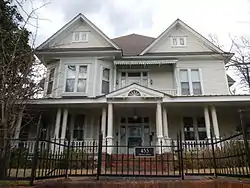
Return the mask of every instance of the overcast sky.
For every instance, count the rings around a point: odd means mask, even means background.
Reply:
[[[229,35],[233,36],[250,36],[250,0],[35,0],[35,7],[39,6],[40,3],[51,2],[49,4],[39,10],[39,17],[44,20],[39,20],[39,27],[36,44],[37,46],[44,41],[79,13],[82,13],[106,34],[111,38],[132,33],[136,33],[154,37],[156,37],[162,32],[173,22],[178,18],[182,20],[197,31],[206,37],[210,34],[217,35],[220,43],[224,46],[224,50],[229,49]]]

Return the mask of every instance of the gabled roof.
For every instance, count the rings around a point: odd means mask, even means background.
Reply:
[[[99,34],[112,46],[116,49],[121,49],[108,37],[96,26],[82,14],[80,13],[65,25],[58,31],[49,38],[47,40],[37,47],[37,50],[41,50],[45,46],[51,41],[64,31],[67,29],[78,20],[80,19],[84,21],[95,31]]]
[[[171,98],[174,96],[169,95],[157,90],[140,85],[136,83],[133,83],[133,84],[126,86],[110,93],[106,95],[106,98],[129,98],[133,97],[150,98],[164,98],[162,97],[167,96]],[[137,94],[139,95],[136,95]]]
[[[117,38],[111,39],[122,49],[124,57],[125,56],[134,56],[138,55],[150,44],[155,40],[155,38],[141,35],[137,34],[129,34],[131,35],[122,36]]]
[[[179,19],[178,19],[174,22],[161,34],[149,45],[140,53],[140,55],[144,55],[145,54],[154,46],[166,35],[170,32],[172,28],[173,28],[179,24],[190,32],[195,36],[201,40],[207,47],[213,51],[217,52],[218,53],[225,53],[224,51],[219,48],[207,39],[200,34],[185,23]]]

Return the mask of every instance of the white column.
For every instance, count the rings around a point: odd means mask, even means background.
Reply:
[[[160,146],[162,139],[163,141],[163,137],[162,122],[162,108],[161,103],[157,103],[157,115],[156,120],[157,118],[156,123],[156,129],[157,141]]]
[[[19,139],[20,132],[21,128],[22,119],[23,115],[23,110],[19,111],[17,118],[16,127],[15,132],[14,139]]]
[[[64,109],[63,118],[62,126],[61,133],[61,139],[65,139],[67,125],[68,113],[68,109]]]
[[[169,136],[168,123],[167,114],[167,110],[164,106],[163,108],[163,126],[164,136],[165,144],[166,146],[170,146],[171,144]],[[164,148],[167,149],[169,148]]]
[[[208,139],[211,138],[210,129],[211,125],[210,127],[210,123],[209,112],[208,107],[204,107],[204,116],[206,128],[207,137]]]
[[[70,139],[72,142],[73,139],[73,135],[74,137],[73,132],[74,134],[74,129],[75,115],[73,114],[71,115],[70,124],[70,131],[69,129],[70,133]]]
[[[61,116],[62,112],[61,108],[58,108],[56,117],[56,121],[54,133],[54,138],[57,139],[59,138],[59,133],[61,120]]]
[[[107,114],[106,109],[106,105],[104,108],[103,106],[102,112],[102,116],[101,127],[101,131],[103,135],[103,139],[104,138],[107,136],[105,135],[106,129],[106,115],[107,117],[106,112]]]
[[[217,115],[216,108],[213,106],[211,106],[211,111],[212,121],[213,125],[214,135],[218,140],[220,136],[219,133],[219,129]]]
[[[111,91],[115,91],[116,89],[116,76],[117,70],[116,69],[116,65],[114,65],[114,72],[113,76],[114,74],[113,83],[114,81],[113,86],[113,90]]]
[[[92,112],[90,125],[91,127],[91,137],[90,135],[91,139],[95,139],[96,134],[94,132],[95,121],[95,117],[93,113]]]
[[[108,103],[108,126],[107,135],[106,139],[107,137],[107,142],[109,147],[106,149],[109,151],[107,151],[110,155],[112,152],[112,147],[111,147],[113,143],[113,105],[112,103]]]

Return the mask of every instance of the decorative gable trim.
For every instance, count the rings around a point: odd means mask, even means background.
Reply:
[[[147,47],[140,53],[140,55],[144,55],[145,54],[153,47],[166,35],[170,32],[172,28],[173,28],[179,24],[190,32],[195,36],[201,40],[204,44],[205,45],[210,49],[215,52],[224,54],[225,52],[219,48],[207,39],[200,34],[185,23],[179,19],[178,19],[174,22],[161,34]]]
[[[109,98],[163,98],[166,94],[163,93],[159,91],[154,90],[150,88],[145,87],[135,83],[133,84],[132,84],[123,88],[122,88],[110,93],[107,95],[106,96],[107,100]],[[169,97],[171,97],[170,94]]]
[[[82,14],[80,13],[65,25],[58,31],[49,38],[47,40],[37,47],[37,50],[41,50],[42,49],[50,42],[72,25],[74,23],[78,20],[81,19],[86,22],[89,26],[99,34],[110,44],[116,49],[119,50],[120,48],[107,36],[96,26]]]

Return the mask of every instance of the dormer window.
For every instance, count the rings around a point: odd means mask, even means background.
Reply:
[[[186,37],[181,37],[177,36],[179,37],[172,37],[171,39],[172,43],[172,47],[182,47],[186,46]]]
[[[72,41],[75,42],[88,42],[88,33],[86,32],[80,31],[76,31],[78,32],[73,32],[73,37]]]

